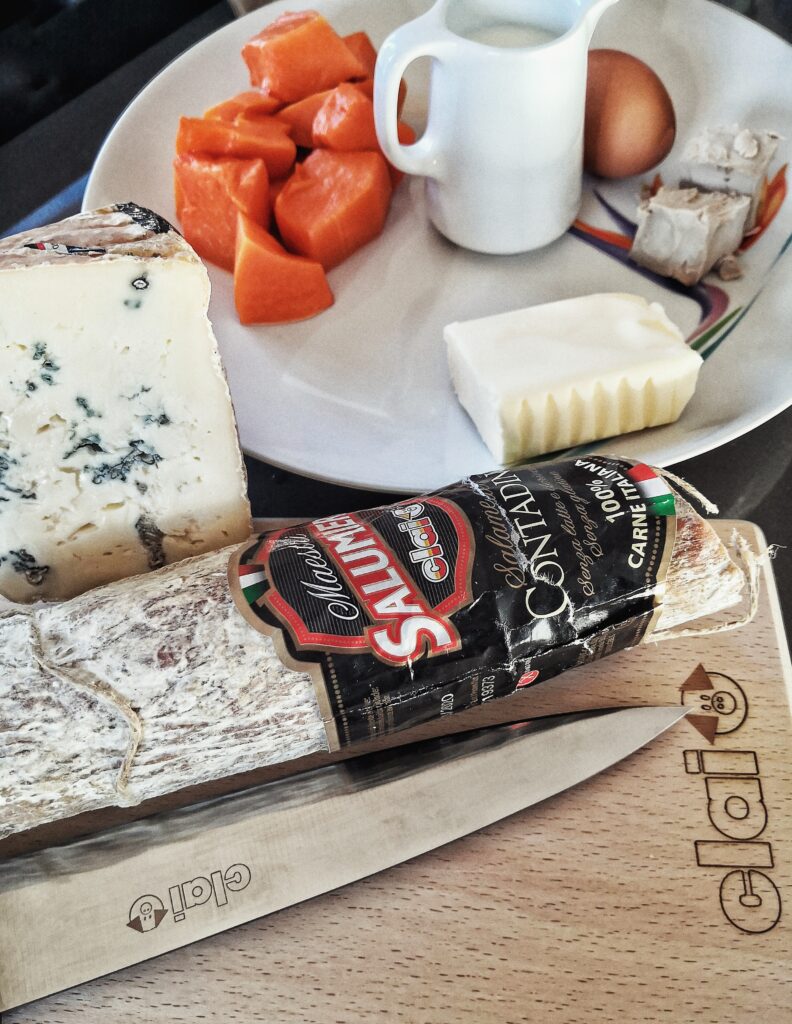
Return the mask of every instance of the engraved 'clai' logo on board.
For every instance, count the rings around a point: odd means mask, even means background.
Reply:
[[[696,865],[719,872],[718,896],[722,912],[728,922],[741,932],[758,935],[772,930],[779,922],[782,910],[781,894],[771,876],[775,863],[773,846],[765,835],[770,816],[764,795],[759,760],[757,752],[729,742],[729,738],[741,728],[749,718],[749,704],[746,694],[737,681],[722,673],[707,671],[701,664],[681,686],[681,703],[691,709],[686,719],[710,744],[709,748],[683,751],[686,774],[703,778],[707,820],[715,833],[694,842]]]

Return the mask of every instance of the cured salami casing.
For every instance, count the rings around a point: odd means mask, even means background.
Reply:
[[[625,510],[658,502],[643,486],[635,502],[621,463],[594,456],[590,460],[472,478],[432,496],[349,517],[329,518],[312,527],[250,542],[242,556],[235,546],[189,559],[147,574],[113,583],[60,604],[0,605],[0,837],[82,812],[113,805],[129,805],[186,787],[343,745],[345,722],[376,735],[376,717],[350,699],[328,696],[328,663],[342,684],[344,654],[329,657],[310,646],[283,609],[290,592],[284,582],[275,603],[276,558],[299,555],[307,537],[322,548],[324,560],[335,565],[349,599],[367,610],[367,637],[378,606],[364,601],[383,591],[365,589],[361,558],[344,566],[339,537],[348,530],[344,550],[372,551],[392,527],[393,543],[379,545],[416,582],[429,552],[443,550],[446,564],[455,535],[454,559],[469,559],[440,603],[419,594],[424,612],[477,635],[434,659],[422,648],[401,665],[382,664],[397,707],[384,716],[387,732],[444,713],[448,691],[461,695],[458,709],[487,699],[476,680],[490,667],[502,695],[534,675],[545,677],[737,603],[745,581],[713,530],[678,494],[670,493],[673,510],[656,508],[669,521],[656,527],[669,549],[654,584],[637,588],[634,609],[618,596],[583,601],[573,592],[581,564],[563,563],[570,537],[582,540],[575,549],[597,551],[615,528],[629,528],[601,508],[619,500]],[[567,566],[564,614],[535,623],[526,612],[525,592],[558,580],[548,562],[530,558],[529,532],[514,509],[530,509],[518,483],[544,506],[543,521],[550,532],[541,550]],[[261,629],[232,584],[239,566],[255,569]],[[519,564],[524,586],[493,597],[500,566]],[[378,658],[357,644],[350,693]],[[641,550],[643,526],[625,532],[625,564],[635,535]],[[516,552],[509,562],[500,540],[510,536]],[[435,706],[433,676],[445,679]],[[438,525],[441,512],[460,534]],[[490,512],[477,521],[473,510],[479,506]],[[559,509],[559,520],[551,522],[547,508]],[[309,616],[292,600],[309,628]],[[484,614],[489,606],[501,619]]]

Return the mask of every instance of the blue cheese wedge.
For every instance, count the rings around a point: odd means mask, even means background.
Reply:
[[[448,325],[444,331],[452,380],[458,396],[497,462],[506,463],[673,421],[679,417],[693,393],[702,359],[686,345],[681,333],[659,305],[629,294],[595,294]]]
[[[92,587],[245,539],[250,531],[250,512],[232,405],[208,317],[209,279],[200,259],[166,221],[135,204],[121,204],[0,241],[0,594],[13,601],[68,598]]]

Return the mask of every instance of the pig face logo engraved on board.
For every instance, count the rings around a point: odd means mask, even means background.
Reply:
[[[700,665],[681,687],[682,704],[690,709],[689,719],[693,725],[710,738],[735,732],[745,722],[748,712],[748,701],[742,688],[735,680],[725,674],[706,670]]]
[[[165,908],[163,902],[155,895],[147,894],[138,898],[132,905],[129,912],[129,919],[126,926],[140,932],[147,932],[157,928],[168,912]]]
[[[718,691],[711,696],[708,702],[705,698],[701,705],[702,711],[712,711],[723,717],[733,714],[737,708],[737,701],[734,695],[726,691]]]

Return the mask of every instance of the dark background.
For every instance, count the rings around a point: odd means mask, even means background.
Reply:
[[[208,8],[218,6],[214,0],[136,0],[132,3],[102,0],[6,0],[0,11],[0,62],[3,72],[0,82],[0,145],[34,124]]]

